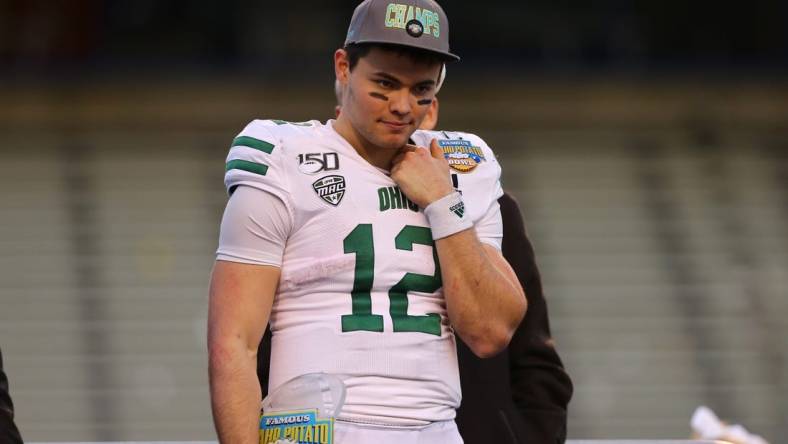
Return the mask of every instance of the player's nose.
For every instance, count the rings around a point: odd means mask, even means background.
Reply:
[[[389,96],[389,106],[390,110],[393,114],[402,116],[411,113],[410,93],[406,89],[402,89],[404,90],[397,91]]]

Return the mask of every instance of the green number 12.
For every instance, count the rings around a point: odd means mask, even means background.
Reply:
[[[412,251],[414,243],[433,247],[433,256],[435,271],[433,276],[411,273],[406,273],[404,277],[389,290],[390,310],[394,332],[419,332],[436,335],[440,335],[440,315],[436,313],[418,316],[407,314],[408,306],[408,291],[431,293],[439,289],[442,284],[439,264],[430,229],[425,227],[406,225],[394,239],[395,248],[399,250]],[[353,287],[351,292],[352,306],[352,314],[342,316],[342,332],[363,331],[383,332],[383,316],[371,313],[371,290],[373,286],[375,257],[372,224],[358,224],[343,241],[345,254],[356,254],[356,260]]]

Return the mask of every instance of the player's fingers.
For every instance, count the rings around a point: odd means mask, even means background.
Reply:
[[[410,144],[407,144],[399,149],[392,160],[392,165],[395,165],[399,163],[404,159],[407,154],[413,152],[417,151],[418,147]]]
[[[407,144],[400,148],[400,149],[398,153],[403,154],[409,152],[417,151],[420,147],[417,146],[412,144]]]
[[[432,139],[430,146],[430,153],[432,157],[438,159],[442,159],[444,158],[444,154],[438,143],[437,139]]]
[[[391,178],[397,182],[399,178],[399,175],[401,170],[401,166],[398,164],[394,164],[389,174]]]

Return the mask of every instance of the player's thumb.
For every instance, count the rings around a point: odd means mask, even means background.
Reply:
[[[430,146],[430,152],[432,157],[437,159],[441,158],[440,159],[444,158],[444,154],[438,143],[437,139],[432,139]]]

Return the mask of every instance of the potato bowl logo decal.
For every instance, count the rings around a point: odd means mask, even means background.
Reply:
[[[450,167],[455,170],[462,173],[467,173],[472,171],[481,163],[486,160],[483,152],[481,148],[472,145],[470,141],[460,139],[458,140],[438,140],[439,144]]]
[[[346,184],[344,177],[337,175],[330,175],[319,179],[313,183],[313,188],[319,197],[331,205],[338,206],[345,194]]]

